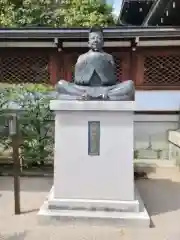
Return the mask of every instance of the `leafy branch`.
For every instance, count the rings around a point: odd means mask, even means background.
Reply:
[[[108,5],[102,0],[63,0],[59,1],[53,0],[0,0],[0,26],[7,27],[37,26],[62,27],[80,27],[78,26],[88,27],[94,25],[106,26],[111,25],[115,25],[115,21],[114,17],[112,13],[112,6]]]

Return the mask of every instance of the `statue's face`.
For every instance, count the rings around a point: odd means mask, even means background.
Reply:
[[[90,48],[96,51],[100,51],[102,48],[104,43],[103,38],[103,36],[101,32],[91,32],[89,35],[89,41],[88,43]]]

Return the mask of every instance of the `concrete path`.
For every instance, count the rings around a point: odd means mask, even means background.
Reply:
[[[89,226],[85,224],[78,224],[64,223],[58,226],[48,225],[39,225],[37,217],[37,212],[45,198],[52,185],[52,179],[48,178],[21,178],[21,208],[23,212],[20,216],[14,216],[13,178],[7,177],[0,177],[0,239],[9,240],[34,240],[38,239],[49,240],[53,239],[54,240],[105,240],[152,240],[180,240],[180,172],[175,168],[158,168],[149,174],[150,179],[146,180],[139,180],[137,183],[141,195],[151,216],[154,227],[149,229],[125,229],[109,226]]]

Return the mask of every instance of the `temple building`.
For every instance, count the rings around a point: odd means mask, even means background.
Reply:
[[[178,129],[179,125],[180,93],[180,20],[179,16],[180,4],[179,0],[122,0],[119,4],[119,13],[117,26],[108,27],[104,29],[105,47],[105,51],[110,53],[114,56],[116,64],[116,75],[118,81],[125,81],[131,78],[134,82],[136,87],[136,126],[135,130],[136,146],[137,150],[146,158],[146,152],[151,150],[162,153],[161,158],[167,158],[168,152],[167,132],[171,129]],[[74,28],[70,29],[60,28],[56,29],[50,28],[34,28],[9,29],[0,29],[0,83],[46,83],[54,85],[60,79],[65,79],[71,81],[73,78],[73,67],[79,55],[87,50],[88,28]],[[152,156],[157,159],[157,153],[151,152]]]

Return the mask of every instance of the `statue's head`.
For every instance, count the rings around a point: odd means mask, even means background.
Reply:
[[[103,32],[102,28],[98,27],[92,27],[89,32],[89,39],[88,44],[89,48],[90,48],[95,51],[99,51],[102,50],[104,43],[103,36]]]

